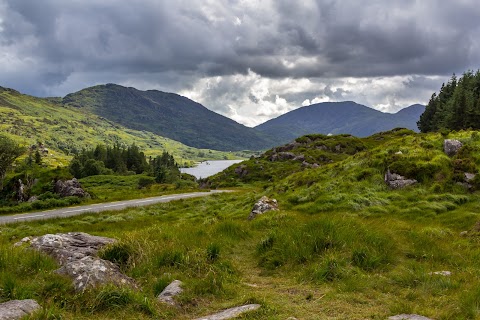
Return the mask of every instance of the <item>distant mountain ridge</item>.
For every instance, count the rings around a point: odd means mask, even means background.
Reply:
[[[65,105],[81,108],[132,129],[148,131],[183,143],[193,147],[228,151],[243,150],[258,150],[273,146],[274,142],[258,131],[245,126],[212,111],[198,103],[180,95],[153,90],[143,91],[114,84],[107,84],[87,88],[65,96],[61,102]]]
[[[423,105],[416,104],[401,110],[394,114],[384,113],[366,106],[358,104],[352,101],[347,101],[343,102],[329,102],[321,103],[299,108],[254,127],[265,134],[276,138],[277,143],[285,143],[303,135],[316,133],[327,134],[350,134],[360,137],[365,137],[381,131],[387,131],[399,127],[407,128],[415,131],[419,131],[416,123],[425,109]]]

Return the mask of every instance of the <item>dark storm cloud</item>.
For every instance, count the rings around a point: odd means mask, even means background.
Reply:
[[[176,91],[193,89],[199,80],[214,77],[249,76],[251,72],[265,78],[276,80],[310,78],[323,84],[315,94],[338,99],[350,95],[349,89],[326,90],[325,86],[342,77],[365,78],[405,75],[419,76],[416,85],[431,87],[429,76],[439,75],[448,77],[452,73],[478,68],[480,64],[480,46],[477,35],[480,31],[480,6],[473,0],[451,2],[436,0],[414,1],[397,0],[389,1],[333,1],[329,0],[283,1],[237,1],[145,0],[131,1],[109,0],[98,1],[90,0],[0,0],[0,85],[11,86],[27,93],[40,95],[51,94],[62,95],[100,81],[126,83],[140,87],[151,86]],[[230,92],[243,87],[230,80],[222,84],[218,83],[199,97],[212,102],[219,112],[228,112],[241,93]],[[293,100],[288,102],[292,105],[315,97],[310,86],[305,92],[271,92],[262,98],[271,101],[277,101],[277,94]],[[259,104],[259,98],[245,90],[246,101]],[[231,106],[214,102],[233,98]]]

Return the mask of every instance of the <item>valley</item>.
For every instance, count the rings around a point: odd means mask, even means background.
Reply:
[[[379,114],[383,120],[375,120],[378,113],[366,107],[350,103],[316,105],[298,109],[300,113],[308,112],[304,119],[293,120],[296,111],[260,125],[281,143],[257,152],[245,150],[232,152],[193,148],[144,130],[129,128],[79,105],[68,105],[58,99],[38,99],[4,88],[1,93],[0,106],[7,116],[1,124],[12,143],[48,148],[48,156],[24,152],[6,176],[3,194],[12,199],[24,188],[39,199],[0,208],[5,213],[35,210],[29,214],[0,217],[7,223],[0,227],[0,297],[3,301],[33,299],[41,306],[30,318],[101,319],[199,319],[239,306],[247,310],[241,317],[248,319],[384,319],[402,314],[416,314],[432,319],[474,319],[479,316],[478,265],[479,178],[480,146],[479,132],[474,130],[449,130],[421,133],[405,128],[391,128],[393,119],[415,122],[424,106],[413,106],[392,115]],[[54,241],[70,236],[87,238],[91,236],[107,242],[86,255],[66,263],[49,249],[38,249],[38,241]],[[345,127],[312,126],[312,119],[328,119],[328,114],[347,120],[351,129],[371,122],[364,134],[334,134]],[[215,174],[192,176],[179,171],[178,162],[216,167],[216,162],[234,164]],[[176,282],[182,288],[165,302],[160,298],[164,290]],[[116,277],[97,278],[96,264],[101,264]],[[57,189],[67,193],[81,190],[90,197],[56,195]],[[76,270],[78,262],[88,280],[78,282]],[[345,107],[352,112],[355,123],[339,111]],[[41,210],[64,205],[83,205],[63,209]],[[307,108],[322,109],[314,118]],[[378,132],[373,125],[380,122],[386,129]],[[19,178],[27,183],[11,190]],[[338,112],[327,111],[331,107],[339,107]],[[86,92],[82,99],[94,99]]]

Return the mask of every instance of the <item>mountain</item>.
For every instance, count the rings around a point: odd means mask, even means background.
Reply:
[[[316,133],[329,134],[350,134],[361,137],[368,136],[377,132],[385,131],[400,127],[411,129],[417,131],[417,127],[416,123],[423,112],[425,107],[417,104],[404,109],[395,114],[384,113],[351,101],[343,102],[329,102],[316,104],[296,109],[260,125],[254,128],[266,134],[275,137],[277,143],[285,143],[303,135]]]
[[[200,104],[180,95],[153,90],[141,91],[134,88],[111,84],[107,84],[87,88],[72,94],[68,94],[62,101],[63,105],[76,107],[88,111],[132,129],[149,131],[180,142],[193,147],[228,151],[233,150],[257,150],[273,146],[272,142],[261,133],[238,123],[228,118],[211,111]]]
[[[84,148],[91,148],[98,144],[107,144],[112,145],[117,142],[127,145],[135,144],[148,155],[154,156],[159,155],[166,151],[175,156],[176,160],[181,163],[186,160],[222,159],[234,157],[232,153],[209,150],[200,150],[150,132],[130,129],[91,113],[86,110],[62,105],[60,99],[44,99],[22,94],[12,89],[0,87],[0,132],[24,145],[42,144],[49,150],[49,157],[44,161],[51,165],[65,164],[71,154]]]

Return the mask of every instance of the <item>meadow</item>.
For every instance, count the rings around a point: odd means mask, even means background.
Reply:
[[[242,319],[380,319],[400,313],[415,313],[435,319],[476,319],[480,317],[479,263],[480,251],[479,197],[475,180],[470,188],[458,184],[462,171],[478,169],[479,141],[477,132],[466,131],[449,133],[417,134],[404,130],[395,130],[360,140],[343,136],[336,137],[312,136],[303,139],[308,145],[296,145],[305,156],[324,160],[317,168],[303,167],[293,160],[269,161],[272,149],[262,157],[249,160],[211,178],[210,185],[235,185],[237,192],[100,214],[88,214],[71,218],[2,226],[0,236],[0,296],[1,300],[35,298],[45,308],[32,319],[191,319],[245,303],[259,303],[262,307],[257,311],[244,315]],[[77,294],[68,280],[51,272],[58,267],[50,258],[23,247],[12,246],[23,237],[71,231],[79,231],[115,238],[120,241],[102,250],[101,256],[119,264],[123,271],[136,280],[142,289],[138,291],[108,286]],[[183,281],[185,290],[177,299],[180,307],[171,307],[157,302],[155,296],[174,278]],[[268,212],[248,222],[247,217],[254,203],[263,195],[278,199],[280,210]],[[388,168],[418,181],[415,185],[399,190],[390,189],[384,182],[384,172]],[[442,144],[444,138],[457,138],[465,145],[455,157],[444,155]],[[249,171],[246,177],[234,172],[241,165]],[[309,144],[326,145],[327,139],[333,148],[310,148]],[[283,173],[271,182],[265,172],[274,176],[277,169]],[[343,143],[345,152],[335,146]],[[450,275],[441,275],[440,271],[450,271]]]

